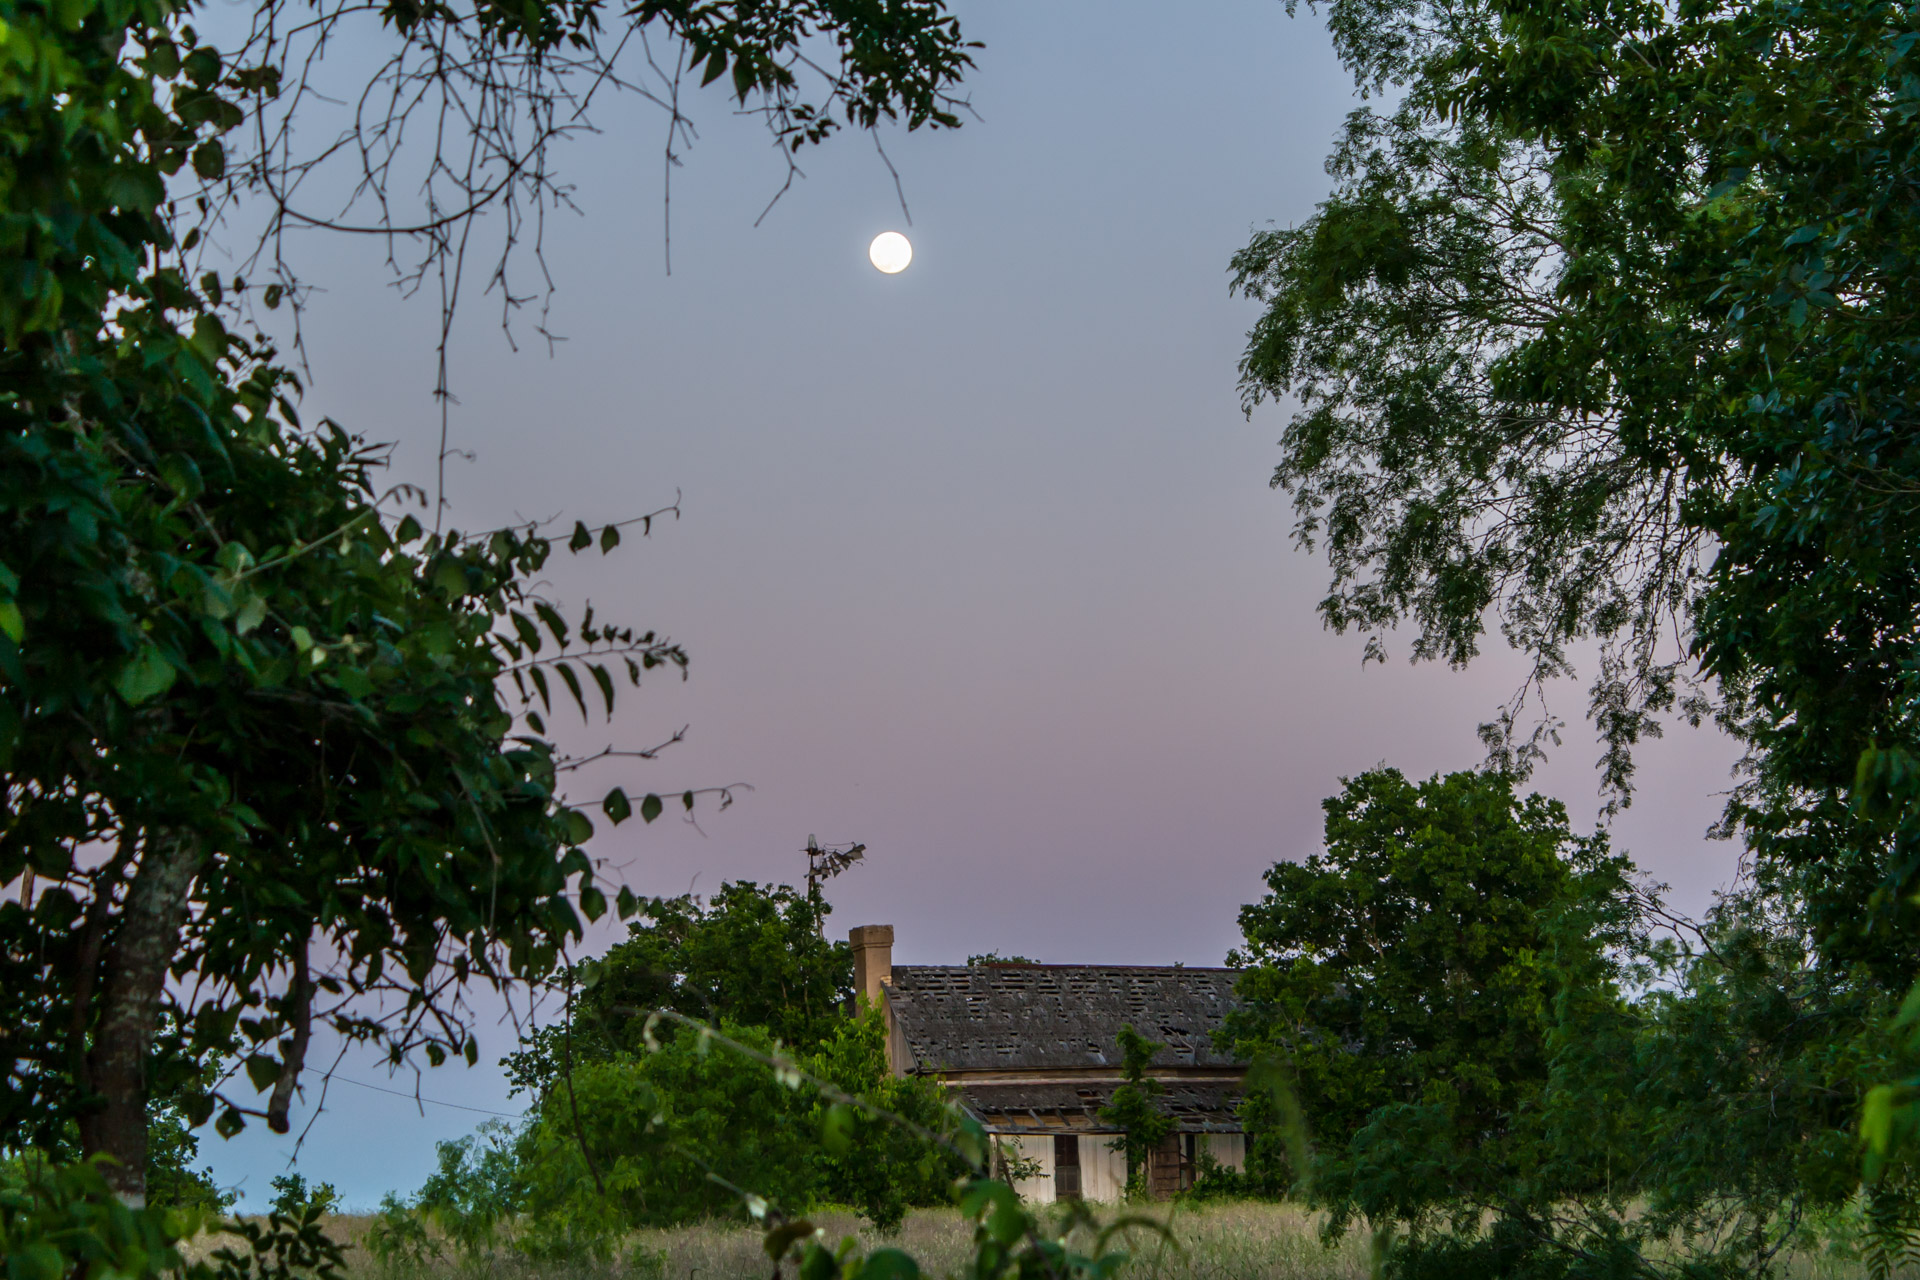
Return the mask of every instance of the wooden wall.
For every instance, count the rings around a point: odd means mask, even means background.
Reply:
[[[1124,1197],[1126,1179],[1124,1154],[1110,1149],[1107,1145],[1115,1135],[1083,1133],[1078,1136],[1083,1199],[1114,1204]],[[994,1135],[994,1140],[1039,1163],[1040,1174],[1015,1184],[1015,1190],[1030,1204],[1047,1204],[1055,1201],[1055,1135],[1044,1134]],[[1239,1169],[1244,1161],[1244,1136],[1237,1134],[1199,1134],[1199,1148],[1210,1152],[1223,1166]],[[1170,1194],[1177,1185],[1178,1137],[1173,1140],[1174,1161],[1163,1158],[1149,1166],[1155,1194]]]

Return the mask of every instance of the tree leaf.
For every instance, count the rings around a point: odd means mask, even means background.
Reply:
[[[563,648],[567,646],[570,629],[569,625],[561,615],[547,603],[536,601],[534,607],[536,614],[552,634],[557,645]]]
[[[191,159],[195,173],[204,180],[213,181],[222,177],[225,171],[225,155],[223,146],[218,139],[209,139],[194,149]]]
[[[139,705],[168,690],[176,679],[178,672],[156,646],[146,645],[122,668],[116,680],[116,689],[130,705]]]
[[[256,590],[246,594],[234,616],[234,626],[236,634],[245,635],[258,628],[267,616],[268,608],[265,596]]]
[[[567,809],[562,812],[561,817],[567,842],[577,846],[585,843],[593,835],[593,827],[589,819],[577,809]]]
[[[570,664],[564,662],[555,664],[555,668],[579,706],[583,719],[587,719],[589,715],[582,688]]]

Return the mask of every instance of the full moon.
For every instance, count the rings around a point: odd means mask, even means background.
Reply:
[[[913,254],[912,246],[903,234],[891,231],[879,234],[869,245],[869,258],[873,265],[882,273],[895,274],[903,270],[910,264]]]

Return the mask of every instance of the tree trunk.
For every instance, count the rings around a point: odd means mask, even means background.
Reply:
[[[125,1204],[145,1206],[147,1151],[147,1066],[157,1028],[161,998],[188,910],[190,889],[202,857],[198,838],[178,831],[153,835],[132,881],[106,956],[98,1019],[86,1062],[87,1086],[101,1103],[80,1118],[80,1138],[84,1155],[108,1155],[116,1162],[102,1170],[109,1184]]]

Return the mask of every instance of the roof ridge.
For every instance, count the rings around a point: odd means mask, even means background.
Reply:
[[[985,969],[1086,969],[1194,973],[1237,973],[1242,971],[1229,966],[1202,966],[1178,964],[1164,965],[1143,965],[1080,963],[1067,964],[1003,962],[995,961],[976,965],[962,964],[894,964],[893,970],[910,969],[941,969],[957,971],[975,971]]]

